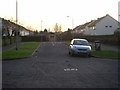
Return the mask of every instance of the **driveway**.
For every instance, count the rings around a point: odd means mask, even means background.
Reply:
[[[118,86],[118,60],[107,59],[103,59],[91,57],[92,58],[80,57],[70,57],[68,54],[68,46],[61,42],[54,42],[56,43],[48,42],[44,42],[40,44],[42,45],[41,46],[33,56],[29,58],[25,59],[16,60],[8,61],[3,61],[3,88],[117,88]]]

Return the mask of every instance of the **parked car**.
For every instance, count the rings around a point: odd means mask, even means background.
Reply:
[[[88,56],[86,57],[91,56],[91,50],[92,50],[89,42],[85,39],[73,39],[71,42],[70,46],[69,47],[69,55],[73,56],[74,55],[85,55]]]

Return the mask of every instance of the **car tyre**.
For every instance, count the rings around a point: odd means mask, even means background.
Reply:
[[[87,57],[91,57],[91,54],[90,53],[85,56]]]
[[[71,52],[69,52],[70,57],[71,56],[73,56],[75,55]]]

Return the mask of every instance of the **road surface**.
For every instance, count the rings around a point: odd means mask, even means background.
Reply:
[[[22,59],[9,61],[3,61],[3,83],[2,81],[3,88],[117,88],[118,86],[118,60],[107,59],[103,59],[91,57],[92,58],[82,57],[72,57],[68,55],[68,46],[61,42],[54,42],[56,43],[50,42],[43,42],[40,47],[35,54],[31,57],[26,59]]]

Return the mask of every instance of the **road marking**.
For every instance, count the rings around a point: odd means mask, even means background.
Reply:
[[[52,43],[53,47],[55,45],[53,41]]]
[[[40,46],[40,43],[37,48],[36,48],[32,54],[32,57],[35,53],[39,48]]]
[[[64,71],[78,71],[78,69],[76,68],[68,68],[64,69]]]

